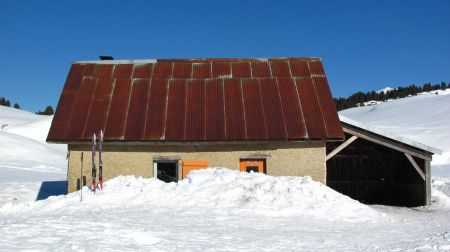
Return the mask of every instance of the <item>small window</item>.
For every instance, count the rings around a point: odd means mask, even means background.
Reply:
[[[167,183],[172,182],[178,182],[178,160],[166,160],[162,161],[158,160],[159,161],[154,161],[154,175],[156,178],[161,180]]]
[[[240,171],[243,172],[249,172],[254,171],[252,172],[266,173],[266,160],[264,159],[240,159]]]

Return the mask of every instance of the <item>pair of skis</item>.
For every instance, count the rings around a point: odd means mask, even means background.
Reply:
[[[92,140],[92,183],[93,183],[92,187],[95,194],[98,185],[96,181],[96,178],[97,172],[95,160],[96,145],[97,139],[96,140],[96,135],[94,132]],[[103,165],[102,154],[103,136],[103,132],[104,131],[100,130],[98,143],[99,145],[99,172],[98,170],[99,180],[100,190],[103,190]]]

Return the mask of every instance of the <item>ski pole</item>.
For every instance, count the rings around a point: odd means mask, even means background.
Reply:
[[[80,202],[82,201],[83,197],[83,152],[81,152],[81,164],[80,179],[80,187],[81,191]]]

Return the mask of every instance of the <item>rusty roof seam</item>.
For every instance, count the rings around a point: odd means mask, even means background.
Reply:
[[[212,66],[212,62],[209,62],[209,74],[210,78],[213,78]]]
[[[131,76],[130,74],[130,79],[135,79],[133,78],[136,66],[134,63],[132,66]]]
[[[242,83],[242,79],[240,79],[239,82],[241,96],[242,106],[244,120],[242,121],[244,121],[244,125],[245,139],[248,139],[247,130],[246,113],[245,108],[245,104],[243,96],[243,90]]]
[[[270,75],[271,78],[273,78],[272,66],[272,62],[269,62],[267,63]]]
[[[229,63],[228,66],[229,64],[230,72],[230,76],[229,74],[230,78],[233,78],[233,63]]]
[[[94,101],[94,96],[97,91],[98,87],[99,79],[97,78],[92,78],[95,79],[95,85],[94,92],[92,92],[91,100],[88,111],[86,117],[86,118],[81,135],[82,139],[85,136],[87,124],[88,124],[90,115]],[[93,133],[95,133],[94,131]]]
[[[186,140],[186,135],[187,117],[188,105],[187,101],[188,97],[188,86],[190,85],[188,81],[186,81],[185,89],[184,106],[184,122],[183,135],[182,139]]]
[[[268,132],[269,128],[267,122],[265,114],[264,104],[263,101],[261,88],[260,81],[258,78],[257,82],[257,86],[259,90],[259,95],[261,107],[263,120],[264,122],[265,135],[265,139],[268,139]],[[272,105],[271,103],[270,105]]]
[[[112,98],[115,90],[116,84],[116,79],[114,78],[113,82],[112,80],[112,85],[113,87],[111,89],[109,101],[106,117],[105,122],[105,127],[103,129],[103,134],[105,134],[106,125],[108,121],[109,117],[111,104],[112,102]]]
[[[224,80],[220,80],[221,82],[222,93],[223,103],[223,108],[224,114],[223,112],[224,122],[224,138],[227,139],[227,123],[226,110],[226,106],[225,101],[226,103],[225,97]]]
[[[289,138],[289,134],[288,134],[286,118],[284,112],[281,96],[281,94],[279,86],[278,80],[276,77],[275,81],[278,93],[278,96],[281,108],[281,112],[283,119],[285,134],[287,140]]]
[[[131,81],[130,94],[128,100],[128,102],[126,110],[124,124],[124,128],[120,138],[123,139],[125,138],[125,134],[127,130],[128,120],[128,115],[130,107],[131,100],[133,92],[134,86],[135,81],[137,81],[137,78],[136,78]]]
[[[171,67],[171,73],[170,77],[173,78],[174,76],[174,66],[175,62],[172,62]]]
[[[146,108],[144,112],[144,123],[142,131],[142,135],[145,140],[146,137],[146,133],[148,114],[148,110],[150,102],[150,100],[151,96],[150,96],[152,84],[153,84],[153,79],[150,79],[147,83],[148,87],[147,96],[147,103]]]
[[[316,99],[319,106],[319,109],[323,125],[325,129],[325,135],[328,136],[329,136],[328,127],[325,120],[323,113],[322,103],[318,96],[316,85],[315,81],[313,77],[311,77],[312,84],[314,91],[315,95],[315,99]],[[309,61],[308,63],[307,62],[309,68]]]
[[[206,139],[206,130],[207,132],[206,121],[207,121],[206,118],[206,91],[207,85],[206,81],[204,81],[203,94],[203,118],[204,116],[203,124],[203,139]]]
[[[303,108],[301,104],[300,94],[299,94],[298,90],[298,86],[297,79],[294,79],[293,81],[294,87],[296,94],[298,102],[299,109],[302,117],[302,123],[304,130],[304,137],[307,138],[309,137],[309,134],[306,125],[305,117],[303,112]]]
[[[163,133],[161,137],[161,140],[164,140],[165,138],[166,131],[167,125],[167,116],[168,104],[169,88],[169,80],[164,81],[167,83],[166,86],[166,90],[165,105],[164,118],[164,122]]]
[[[291,78],[294,77],[291,70],[290,61],[287,61],[288,66],[289,74]]]

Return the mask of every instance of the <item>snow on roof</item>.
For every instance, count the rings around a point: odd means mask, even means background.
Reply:
[[[155,59],[143,59],[139,60],[94,60],[76,61],[71,64],[142,64],[151,63],[155,63],[158,61]]]
[[[417,142],[413,140],[403,137],[370,125],[351,119],[340,114],[339,115],[340,121],[348,124],[377,134],[400,142],[432,153],[441,155],[443,152],[442,150]]]

